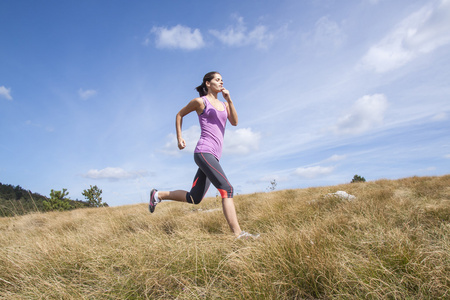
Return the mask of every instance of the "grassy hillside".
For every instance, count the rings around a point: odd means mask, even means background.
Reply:
[[[241,225],[244,230],[262,233],[258,240],[235,240],[229,230],[220,208],[220,201],[213,198],[207,199],[199,206],[168,202],[158,205],[154,214],[149,214],[146,204],[105,208],[85,209],[63,212],[39,213],[0,219],[0,297],[7,299],[292,299],[450,299],[450,175],[441,177],[411,178],[392,181],[388,180],[238,196],[235,200]],[[327,195],[342,190],[358,197],[351,201]]]

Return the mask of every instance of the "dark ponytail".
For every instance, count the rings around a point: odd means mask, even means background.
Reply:
[[[208,95],[207,94],[207,88],[205,83],[203,82],[201,85],[195,88],[199,94],[200,97]]]
[[[199,97],[206,96],[208,93],[208,89],[206,85],[206,82],[209,82],[214,78],[215,74],[219,74],[219,73],[215,71],[207,73],[203,78],[203,81],[201,85],[195,88],[199,94],[201,96]]]

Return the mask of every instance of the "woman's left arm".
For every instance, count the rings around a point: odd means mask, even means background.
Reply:
[[[238,116],[232,100],[231,99],[229,91],[223,88],[222,93],[223,96],[227,102],[226,104],[228,116],[228,119],[232,126],[237,126],[238,122]]]

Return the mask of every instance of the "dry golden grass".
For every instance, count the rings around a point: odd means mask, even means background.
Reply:
[[[258,240],[235,240],[229,230],[220,208],[220,201],[213,198],[207,199],[199,206],[175,203],[164,203],[158,206],[154,215],[149,213],[146,204],[106,208],[84,209],[67,212],[39,213],[17,217],[0,219],[0,297],[6,299],[362,299],[450,299],[450,175],[439,177],[415,177],[393,181],[389,180],[237,196],[235,200],[241,227],[248,231],[262,233]],[[358,198],[352,201],[326,195],[342,189]]]

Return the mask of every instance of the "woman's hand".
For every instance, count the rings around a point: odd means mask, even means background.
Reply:
[[[230,102],[231,100],[230,93],[227,89],[223,88],[221,91],[224,98],[227,102]]]
[[[181,150],[183,150],[186,146],[185,140],[183,138],[179,138],[181,139],[178,139],[178,148]]]

